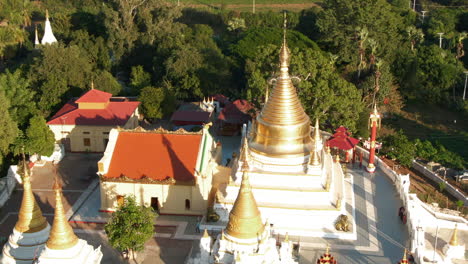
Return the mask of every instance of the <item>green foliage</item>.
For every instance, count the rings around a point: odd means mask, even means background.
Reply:
[[[439,182],[438,187],[439,185],[439,191],[442,192],[446,189],[446,185],[447,186],[445,182],[441,181],[443,182]]]
[[[253,28],[246,31],[243,38],[236,43],[237,44],[231,46],[231,50],[235,53],[242,58],[247,59],[254,59],[257,55],[257,50],[260,45],[265,45],[272,44],[276,46],[280,46],[282,42],[282,38],[283,32],[281,28],[275,27],[277,28]],[[310,48],[315,50],[319,50],[318,46],[311,40],[301,33],[293,30],[288,30],[287,33],[288,46],[292,49],[294,48],[305,49]]]
[[[95,88],[100,90],[103,91],[111,93],[113,95],[118,95],[120,92],[122,88],[121,86],[111,73],[107,71],[98,71],[95,76],[94,79]]]
[[[463,158],[455,153],[448,150],[442,145],[439,143],[437,143],[436,146],[438,150],[437,155],[437,156],[434,161],[438,162],[446,166],[454,169],[458,169],[460,170],[466,168],[468,164],[467,163]]]
[[[4,74],[0,74],[0,90],[2,90],[10,102],[9,112],[13,120],[16,120],[21,127],[26,124],[32,114],[36,113],[35,92],[30,89],[30,84],[29,80],[23,77],[21,70],[16,70],[14,73],[7,70]]]
[[[151,85],[151,76],[149,73],[145,72],[142,66],[138,65],[131,68],[130,83],[130,85],[132,89],[132,94],[137,95],[135,94],[139,94],[141,89],[143,88]]]
[[[10,104],[8,99],[3,91],[0,91],[0,127],[3,129],[0,129],[0,164],[3,160],[3,156],[4,158],[8,153],[9,146],[13,143],[18,133],[17,123],[13,121],[9,113],[9,106]]]
[[[431,161],[431,160],[435,160],[437,157],[438,150],[433,146],[431,142],[427,140],[423,141],[421,141],[418,139],[415,140],[416,150],[416,155],[421,158]]]
[[[37,154],[43,156],[49,156],[53,154],[55,140],[53,132],[49,128],[46,123],[46,120],[41,116],[35,116],[30,119],[29,126],[26,130],[26,140],[25,149],[27,153],[33,154]]]
[[[151,207],[140,206],[136,204],[135,197],[129,196],[130,197],[125,197],[123,205],[120,206],[117,211],[113,213],[111,219],[105,226],[105,230],[111,246],[120,251],[140,251],[144,249],[144,245],[154,234],[154,226],[153,222],[157,215]]]
[[[145,117],[151,119],[157,119],[162,118],[164,113],[162,104],[165,98],[165,92],[163,88],[157,87],[148,86],[142,89],[138,99],[141,103],[140,109]]]
[[[29,75],[34,87],[40,87],[37,91],[40,99],[39,103],[39,107],[46,115],[48,114],[66,100],[73,96],[77,96],[82,94],[83,90],[90,85],[92,73],[92,65],[86,53],[81,50],[78,46],[70,46],[66,47],[60,44],[56,45],[46,45],[41,48],[39,55],[35,58],[30,70]]]
[[[346,64],[353,63],[357,64],[359,56],[358,47],[357,28],[367,28],[370,37],[377,42],[379,49],[377,56],[383,57],[385,61],[391,63],[396,49],[402,39],[399,33],[404,27],[403,21],[399,14],[393,12],[390,4],[384,0],[357,0],[353,1],[343,0],[324,0],[324,10],[319,15],[317,22],[318,27],[321,33],[321,39],[329,51],[338,55],[340,62]]]
[[[389,157],[393,159],[397,159],[401,164],[407,167],[411,167],[413,159],[415,158],[416,152],[416,147],[413,142],[412,142],[404,135],[402,129],[396,133],[388,136],[382,139],[383,145],[382,152],[386,154]]]

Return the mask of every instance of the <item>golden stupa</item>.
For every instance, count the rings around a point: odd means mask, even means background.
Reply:
[[[251,140],[249,144],[251,150],[262,155],[278,157],[285,157],[304,156],[309,155],[313,148],[310,136],[310,119],[306,114],[297,95],[296,90],[289,75],[289,67],[290,53],[286,41],[286,34],[284,33],[282,46],[280,52],[280,73],[275,86],[268,94],[268,98],[261,112],[257,117]]]
[[[257,238],[263,234],[264,228],[259,210],[251,189],[248,173],[248,147],[245,139],[244,142],[241,155],[243,163],[242,167],[243,173],[242,180],[238,195],[229,216],[229,221],[226,229],[226,233],[231,236],[240,239],[248,239]]]
[[[458,237],[457,232],[458,234],[458,227],[456,223],[455,226],[455,227],[452,234],[449,244],[452,246],[458,246]]]
[[[70,225],[67,220],[64,209],[62,201],[62,187],[59,183],[56,177],[53,188],[55,193],[55,197],[56,203],[53,223],[49,238],[46,244],[49,249],[53,249],[58,250],[63,249],[67,249],[72,247],[78,243],[78,237],[74,233]]]
[[[15,229],[20,232],[29,233],[33,233],[42,230],[47,227],[47,221],[43,215],[41,210],[36,201],[33,194],[30,180],[30,176],[28,170],[28,166],[23,153],[23,164],[24,168],[23,187],[23,197],[19,213],[18,220],[15,226]]]

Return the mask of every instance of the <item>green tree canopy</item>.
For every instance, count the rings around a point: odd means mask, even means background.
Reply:
[[[141,103],[140,109],[145,117],[151,119],[157,119],[162,118],[164,113],[162,103],[165,98],[165,93],[164,89],[159,87],[147,86],[141,90],[140,97],[139,95],[139,100]]]
[[[20,126],[26,124],[32,114],[36,112],[35,92],[30,89],[30,81],[22,76],[22,71],[18,69],[14,73],[7,70],[4,74],[0,74],[0,90],[2,90],[11,103],[10,104],[9,112],[12,118],[17,121]]]
[[[49,128],[46,123],[46,120],[41,116],[35,116],[30,119],[29,126],[26,130],[26,144],[25,149],[28,153],[33,154],[37,154],[43,156],[49,156],[53,154],[55,140],[53,132]]]
[[[140,251],[144,249],[144,245],[154,234],[154,220],[157,215],[151,207],[140,206],[136,204],[135,197],[131,196],[124,198],[124,203],[113,213],[111,218],[105,227],[105,230],[111,246],[120,251]]]
[[[9,113],[9,106],[10,104],[8,99],[3,91],[0,91],[0,127],[3,129],[0,129],[0,164],[4,163],[3,162],[3,158],[8,154],[9,145],[13,143],[18,133],[17,123],[13,121]]]

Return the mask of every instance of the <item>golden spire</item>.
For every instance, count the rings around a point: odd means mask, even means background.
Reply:
[[[404,254],[402,260],[397,264],[408,264],[407,253],[406,247],[404,250]]]
[[[289,242],[289,235],[287,231],[285,237],[284,242]]]
[[[204,231],[203,238],[205,238],[209,237],[209,235],[207,230],[205,227]]]
[[[78,243],[78,239],[67,220],[64,209],[62,201],[62,187],[59,183],[56,177],[53,188],[55,193],[55,197],[56,203],[53,223],[49,238],[46,244],[48,248],[58,250],[67,249],[72,247]]]
[[[307,156],[313,148],[310,137],[310,120],[304,111],[289,75],[289,64],[290,54],[286,40],[286,18],[285,16],[284,24],[283,43],[279,54],[280,60],[280,74],[274,87],[269,91],[267,100],[261,112],[257,117],[257,125],[255,128],[250,145],[251,150],[264,155],[275,156]]]
[[[314,130],[314,138],[316,145],[321,139],[321,137],[319,127],[319,120],[317,117],[316,120]]]
[[[258,238],[263,232],[264,228],[259,210],[251,190],[251,186],[249,180],[248,172],[244,170],[241,185],[238,195],[229,216],[226,232],[231,236],[241,239],[247,239]],[[245,154],[244,156],[243,163],[248,169],[248,163]]]
[[[454,228],[452,236],[449,243],[452,246],[458,246],[458,237],[457,235],[458,231],[457,224],[455,224],[455,228]]]
[[[242,165],[241,170],[244,171],[244,172],[249,170],[249,164],[248,166],[249,156],[248,149],[248,145],[247,141],[248,141],[247,137],[244,137],[243,144],[241,148],[241,151],[239,159],[242,161]]]
[[[91,80],[91,90],[94,90],[94,82],[95,81]]]
[[[23,167],[24,171],[23,184],[23,197],[18,217],[18,220],[15,226],[15,229],[20,232],[27,233],[33,233],[42,230],[47,227],[48,224],[46,219],[42,214],[41,210],[36,201],[33,194],[30,180],[30,176],[28,170],[28,165],[25,158],[24,151],[23,153]]]
[[[49,16],[48,9],[46,9],[46,20],[49,20]]]
[[[316,166],[320,164],[319,155],[316,150],[313,150],[310,155],[309,161],[309,165]]]

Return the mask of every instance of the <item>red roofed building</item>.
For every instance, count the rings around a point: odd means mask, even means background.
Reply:
[[[110,130],[113,128],[120,127],[131,129],[137,127],[139,118],[138,109],[139,102],[133,100],[125,97],[114,97],[109,93],[101,91],[95,89],[91,89],[77,99],[73,99],[66,103],[47,123],[50,128],[54,133],[56,141],[60,141],[65,144],[66,150],[79,152],[83,151],[98,152],[103,152],[107,144]]]
[[[231,103],[227,104],[222,110],[218,117],[218,125],[219,133],[226,136],[235,135],[240,133],[243,124],[248,122],[252,119],[250,112],[254,110],[253,104],[243,99],[239,99]]]
[[[206,127],[198,132],[188,132],[182,129],[175,131],[169,131],[162,129],[151,131],[146,131],[141,128],[130,130],[115,129],[111,131],[110,140],[103,157],[98,164],[101,181],[101,210],[113,211],[125,195],[134,195],[139,203],[147,206],[151,206],[161,213],[178,214],[195,214],[200,215],[206,213],[208,197],[211,187],[212,171],[213,165],[209,163],[221,159],[221,148],[216,145]]]

